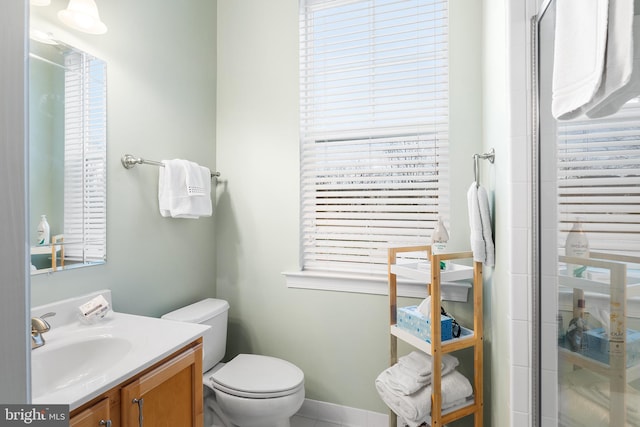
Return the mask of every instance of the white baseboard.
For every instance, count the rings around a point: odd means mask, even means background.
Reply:
[[[350,407],[309,399],[305,399],[303,404],[297,415],[304,417],[333,423],[351,427],[388,427],[388,415],[379,413]]]

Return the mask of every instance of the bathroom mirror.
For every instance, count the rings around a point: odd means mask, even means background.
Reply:
[[[106,255],[106,63],[80,50],[50,38],[36,38],[32,37],[30,42],[29,79],[29,179],[31,268],[32,274],[57,271],[105,263]],[[38,231],[42,215],[46,216],[49,227],[49,240],[42,243]]]

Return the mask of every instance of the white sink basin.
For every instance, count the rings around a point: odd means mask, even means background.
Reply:
[[[44,334],[45,344],[31,352],[32,404],[68,404],[72,410],[120,384],[175,352],[202,335],[207,326],[115,312],[94,324],[85,324],[78,319],[77,307],[92,298],[96,293],[32,308],[32,316],[41,316],[45,313],[56,312],[55,316],[46,318],[52,329]],[[100,292],[110,301],[109,290]]]
[[[81,341],[75,340],[64,340],[32,350],[32,377],[33,399],[73,385],[100,382],[104,382],[106,369],[128,355],[132,349],[132,343],[125,339],[111,336],[98,336],[94,337],[83,337]]]

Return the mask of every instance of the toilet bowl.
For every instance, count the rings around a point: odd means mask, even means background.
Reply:
[[[163,319],[211,325],[211,327],[203,336],[203,359],[204,413],[205,427],[216,427],[220,425],[228,427],[290,427],[290,418],[301,408],[305,396],[304,383],[304,373],[295,365],[287,361],[274,357],[250,354],[240,354],[227,363],[220,363],[224,355],[226,347],[227,318],[229,306],[227,301],[209,298],[163,315]]]
[[[266,356],[247,354],[240,354],[211,375],[209,384],[213,387],[216,400],[221,410],[234,425],[245,427],[288,427],[290,417],[294,415],[302,405],[305,396],[304,383],[304,375],[298,367],[286,361],[276,358]]]

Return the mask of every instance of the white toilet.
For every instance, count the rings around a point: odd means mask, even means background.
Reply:
[[[223,425],[242,427],[290,427],[290,419],[301,407],[305,397],[304,382],[304,374],[298,367],[287,361],[273,357],[249,354],[240,354],[227,363],[219,363],[225,355],[229,303],[223,300],[209,298],[163,315],[163,319],[208,325],[212,327],[203,335],[203,357],[204,411],[205,427]]]

